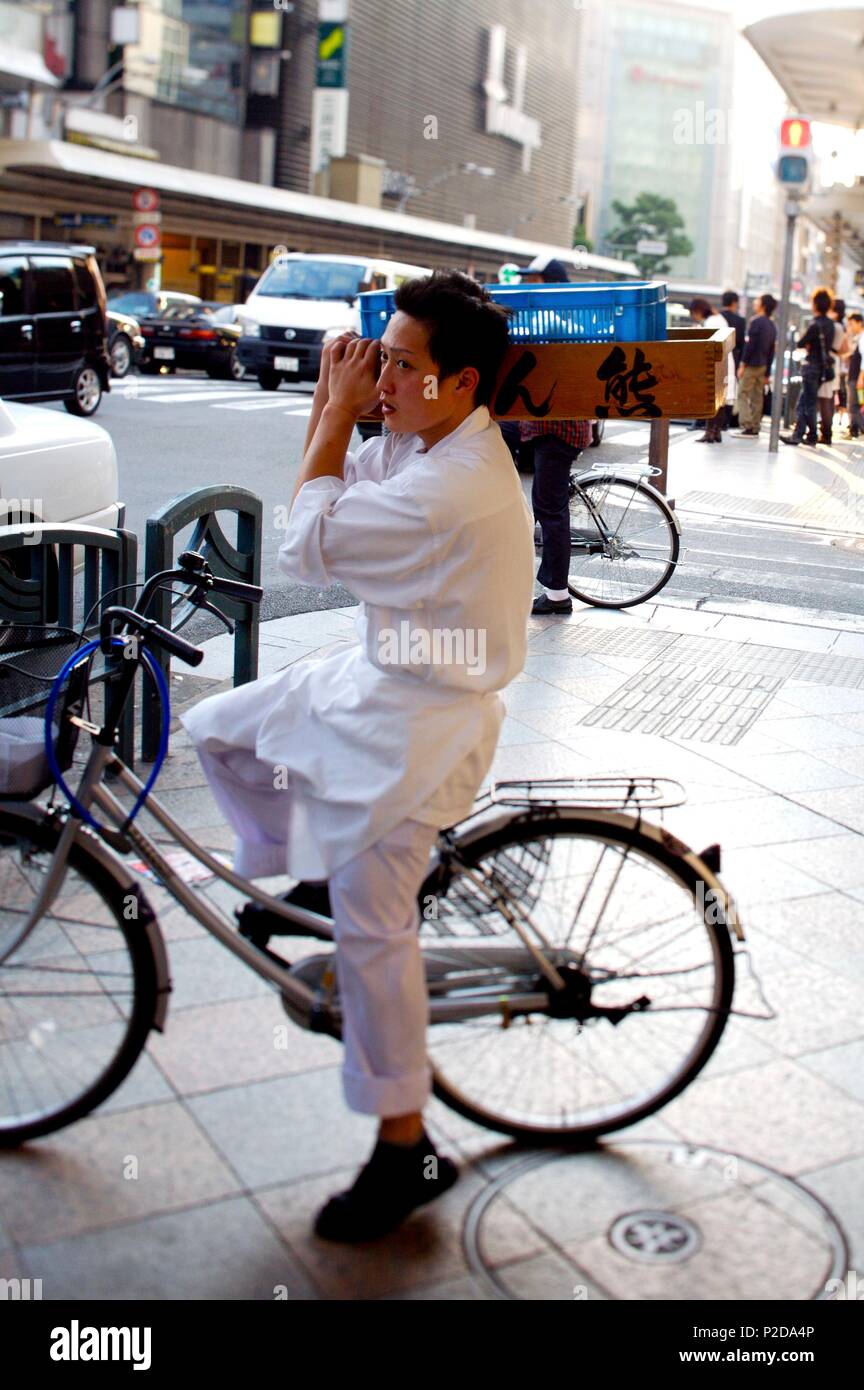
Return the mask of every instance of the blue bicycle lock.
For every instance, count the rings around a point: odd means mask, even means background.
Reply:
[[[64,682],[74,669],[102,646],[98,638],[70,656],[52,684],[45,711],[45,744],[47,761],[55,782],[59,786],[75,813],[98,832],[104,829],[78,800],[66,783],[56,758],[53,735],[53,721],[55,708]],[[142,647],[141,654],[158,688],[162,715],[159,748],[149,777],[126,820],[127,826],[134,821],[158,776],[168,751],[170,720],[170,698],[167,682],[160,666],[152,658],[146,647]],[[125,647],[125,641],[117,635],[111,638],[113,646]]]

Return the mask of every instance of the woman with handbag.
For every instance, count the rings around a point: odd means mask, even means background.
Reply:
[[[833,415],[835,363],[837,355],[846,354],[848,346],[843,326],[827,316],[834,300],[828,288],[820,287],[813,294],[811,303],[815,314],[806,331],[797,342],[797,347],[806,349],[807,357],[802,368],[802,388],[797,407],[795,428],[792,434],[781,436],[782,443],[795,446],[804,442],[815,447],[817,443],[817,415],[821,417],[823,443],[831,444]]]

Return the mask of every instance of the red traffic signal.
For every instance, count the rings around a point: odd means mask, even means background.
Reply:
[[[813,157],[810,120],[799,116],[794,116],[783,119],[780,129],[780,147],[776,170],[779,182],[802,193],[809,187]]]
[[[783,120],[780,131],[780,142],[782,150],[802,151],[807,150],[811,144],[811,129],[809,120],[798,117],[792,117]]]

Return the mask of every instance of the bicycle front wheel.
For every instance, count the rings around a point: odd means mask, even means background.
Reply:
[[[61,1128],[86,1115],[120,1085],[142,1050],[154,1018],[157,998],[157,972],[151,946],[141,921],[129,911],[130,899],[84,842],[73,846],[66,876],[51,909],[22,941],[23,926],[52,862],[60,832],[53,824],[7,810],[0,812],[0,1147],[10,1147]]]
[[[478,980],[502,1002],[498,1013],[430,1027],[429,1046],[436,1092],[448,1105],[478,1124],[535,1142],[584,1142],[633,1124],[659,1109],[685,1088],[707,1062],[718,1043],[732,1003],[735,962],[725,915],[725,895],[706,891],[700,872],[684,859],[671,836],[658,841],[627,815],[563,813],[547,820],[514,820],[467,847],[437,914],[441,959],[451,963],[449,980],[441,974],[431,991],[456,1002],[467,981],[476,990]],[[540,932],[548,944],[542,952],[566,976],[566,991],[556,998],[510,920],[513,913],[536,943]],[[548,992],[548,1009],[521,1016],[504,1005],[536,990]]]
[[[658,592],[673,575],[679,556],[680,538],[672,511],[658,494],[644,483],[621,476],[605,476],[572,481],[570,505],[571,548],[568,587],[573,596],[590,605],[611,608],[624,608],[643,602]]]

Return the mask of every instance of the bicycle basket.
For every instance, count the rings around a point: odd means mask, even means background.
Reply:
[[[12,624],[5,624],[0,627],[0,800],[27,800],[36,796],[53,783],[45,749],[44,711],[53,682],[65,663],[81,645],[79,634],[68,628]],[[80,729],[68,717],[74,714],[80,715],[86,693],[91,662],[87,660],[72,672],[57,703],[54,720],[56,758],[62,771],[71,766]]]
[[[467,932],[485,935],[496,934],[502,930],[500,907],[502,900],[524,912],[530,912],[540,897],[551,853],[551,840],[539,838],[535,841],[504,846],[496,854],[486,857],[483,862],[484,873],[474,869],[473,877],[457,873],[439,907],[439,917],[434,925],[440,934],[463,935]]]

